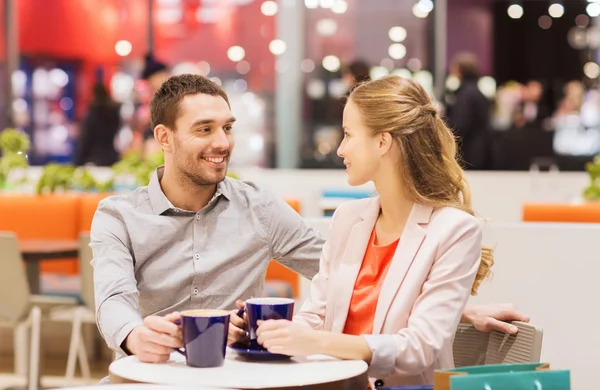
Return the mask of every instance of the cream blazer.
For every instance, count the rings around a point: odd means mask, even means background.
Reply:
[[[455,208],[433,208],[415,204],[410,213],[381,290],[376,309],[372,335],[363,335],[373,353],[368,375],[372,386],[386,386],[432,384],[435,369],[453,367],[452,344],[455,332],[468,298],[480,264],[482,233],[479,221],[468,213]],[[293,320],[313,328],[339,333],[343,332],[353,290],[363,259],[369,239],[380,210],[380,199],[376,197],[343,203],[335,212],[329,236],[321,255],[319,272],[311,282],[310,295]]]

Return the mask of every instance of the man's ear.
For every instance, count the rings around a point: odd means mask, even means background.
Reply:
[[[158,124],[154,129],[154,137],[160,146],[163,151],[170,152],[172,151],[172,130],[162,124]]]

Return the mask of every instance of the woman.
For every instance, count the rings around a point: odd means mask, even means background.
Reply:
[[[338,150],[346,165],[349,184],[356,186],[373,180],[379,197],[348,202],[339,207],[334,215],[329,239],[323,250],[319,274],[312,280],[310,296],[292,321],[267,321],[259,325],[257,341],[271,352],[292,355],[325,354],[344,359],[361,359],[370,364],[369,374],[372,383],[387,385],[432,384],[434,369],[453,367],[452,340],[470,293],[475,293],[493,263],[491,250],[481,248],[481,227],[469,206],[470,199],[468,186],[456,157],[456,143],[451,131],[439,116],[428,95],[418,83],[394,75],[362,84],[353,90],[344,111],[344,138]]]

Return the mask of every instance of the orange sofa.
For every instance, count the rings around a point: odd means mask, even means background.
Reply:
[[[71,194],[37,195],[19,194],[0,194],[0,231],[13,231],[21,239],[77,239],[80,233],[89,231],[98,202],[110,194],[85,193],[81,194],[73,193]],[[268,268],[266,278],[270,280],[276,280],[285,281],[291,286],[294,296],[298,296],[299,290],[299,275],[276,262],[271,262]],[[42,262],[40,266],[40,271],[72,275],[80,273],[77,259],[65,259]],[[286,199],[287,203],[298,212],[301,212],[299,199]]]
[[[568,204],[540,203],[523,204],[522,215],[522,220],[526,222],[559,222],[582,223],[600,223],[600,203]]]

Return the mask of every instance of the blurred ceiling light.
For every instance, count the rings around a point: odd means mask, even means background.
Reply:
[[[275,39],[269,43],[269,50],[275,55],[281,55],[286,52],[287,47],[286,43],[283,41],[279,39]]]
[[[395,43],[390,45],[388,49],[388,53],[391,58],[396,60],[404,58],[407,52],[406,48],[403,44],[397,43]]]
[[[455,76],[448,76],[446,80],[446,88],[447,90],[452,92],[458,90],[458,87],[459,89],[461,83],[459,78]]]
[[[115,45],[115,52],[120,56],[124,57],[129,55],[132,51],[132,45],[129,41],[125,40],[119,40]]]
[[[408,79],[410,79],[412,78],[412,74],[408,69],[402,68],[397,68],[399,69],[394,69],[391,73],[391,74]]]
[[[587,30],[583,28],[573,27],[569,30],[567,36],[568,42],[574,49],[581,50],[585,48],[588,44],[588,37]]]
[[[380,63],[381,66],[384,67],[390,71],[395,68],[395,63],[393,59],[388,58],[384,58]]]
[[[315,99],[320,99],[324,97],[326,92],[326,88],[325,84],[322,80],[318,79],[312,79],[307,83],[306,90],[307,94],[310,98]]]
[[[387,68],[383,66],[375,66],[370,69],[370,76],[372,80],[376,80],[381,78],[389,74],[390,70]]]
[[[598,17],[600,14],[600,4],[598,3],[591,3],[587,5],[586,10],[586,11],[590,17]]]
[[[588,16],[584,14],[581,14],[577,16],[575,20],[577,26],[581,28],[586,28],[589,24],[590,21]]]
[[[220,86],[222,86],[222,80],[220,78],[216,77],[211,77],[210,80]]]
[[[317,0],[304,0],[306,8],[310,9],[314,9],[318,8],[319,5],[319,1]]]
[[[244,59],[245,55],[245,50],[240,46],[232,46],[227,50],[227,55],[230,60],[234,62],[238,62]]]
[[[167,6],[179,5],[181,2],[181,0],[157,0],[158,5]]]
[[[496,82],[494,78],[490,76],[484,76],[479,79],[478,84],[478,88],[482,94],[488,98],[492,98],[496,95],[496,91],[497,87]]]
[[[343,14],[347,11],[348,7],[348,3],[344,0],[337,0],[334,4],[332,8],[331,8],[334,13],[339,14]]]
[[[210,73],[211,68],[209,63],[205,61],[199,61],[198,64],[199,71],[201,75],[206,76]]]
[[[175,65],[171,68],[171,72],[173,75],[192,74],[199,74],[200,70],[197,64],[193,62],[192,62],[184,61],[186,62],[182,62]]]
[[[548,11],[549,15],[554,18],[559,18],[563,16],[564,14],[564,7],[562,4],[558,3],[554,3],[549,6]]]
[[[338,25],[336,21],[332,19],[320,19],[316,24],[316,29],[319,34],[323,36],[330,36],[334,35],[337,31]]]
[[[243,79],[238,79],[234,81],[233,86],[233,90],[238,93],[244,93],[247,89],[247,82]]]
[[[593,28],[589,28],[586,30],[586,46],[591,49],[594,50],[600,48],[600,31],[598,31],[598,28],[594,27]]]
[[[49,73],[49,77],[52,83],[61,88],[64,87],[68,84],[69,80],[68,74],[63,70],[58,68],[53,68]]]
[[[335,3],[335,0],[319,0],[319,4],[322,8],[326,8],[328,9],[332,8]]]
[[[524,12],[522,5],[518,4],[512,4],[508,7],[507,12],[509,17],[513,19],[519,19],[523,16]]]
[[[432,0],[419,0],[418,4],[418,8],[424,13],[429,13],[433,10],[434,6],[434,5]]]
[[[243,75],[244,75],[250,72],[251,66],[249,62],[243,60],[237,63],[236,68],[237,72]]]
[[[422,68],[422,63],[420,59],[416,58],[412,58],[408,60],[407,64],[408,70],[409,68],[412,72],[416,72],[421,70]]]
[[[67,97],[63,97],[60,101],[59,104],[60,108],[64,111],[68,111],[72,109],[73,107],[73,101],[71,98]]]
[[[390,29],[388,33],[390,39],[395,42],[401,42],[405,40],[407,36],[407,30],[403,27],[399,26],[395,26],[391,28]]]
[[[412,10],[413,14],[418,18],[425,18],[430,14],[422,11],[420,5],[419,7],[419,3],[417,3],[413,6]]]
[[[433,90],[433,76],[431,72],[424,70],[416,72],[413,75],[413,79],[419,83],[423,86],[425,90],[429,92]]]
[[[540,28],[547,30],[547,29],[551,28],[552,24],[552,20],[549,16],[545,15],[542,15],[538,20],[538,24]]]
[[[262,3],[261,8],[261,12],[266,16],[274,16],[278,11],[278,4],[274,1],[266,1]]]
[[[328,83],[328,87],[329,95],[337,99],[344,97],[347,94],[348,90],[346,83],[340,78],[337,78],[332,80]]]
[[[329,55],[325,57],[324,57],[322,61],[322,64],[325,69],[331,72],[335,72],[339,70],[341,65],[340,59],[337,56],[333,55]]]
[[[600,66],[594,62],[587,62],[584,66],[584,73],[587,77],[591,79],[595,79],[599,77],[600,75]]]
[[[311,73],[315,68],[315,64],[313,60],[309,59],[304,59],[303,61],[302,59],[300,66],[301,70],[305,73]]]
[[[22,113],[26,112],[28,107],[26,100],[19,98],[20,99],[15,99],[12,104],[12,108],[15,112]]]

